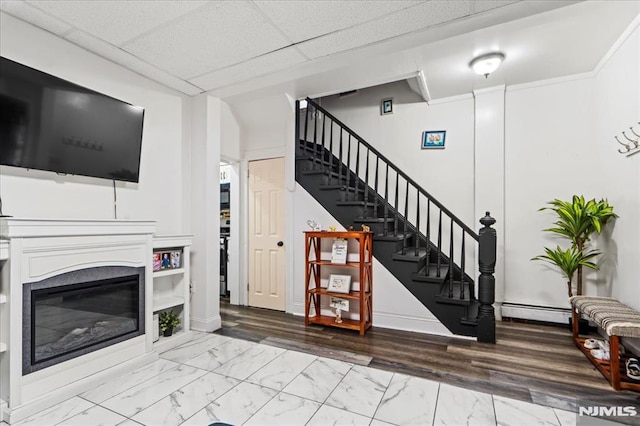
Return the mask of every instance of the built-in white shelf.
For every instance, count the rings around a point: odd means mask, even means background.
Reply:
[[[153,312],[156,313],[167,309],[174,308],[178,311],[181,322],[180,327],[171,337],[163,337],[161,332],[159,340],[153,343],[154,351],[161,352],[178,345],[188,342],[193,337],[190,328],[190,247],[192,243],[192,235],[155,235],[153,239],[153,253],[159,253],[172,252],[176,251],[180,253],[180,267],[173,269],[164,269],[153,272],[152,290],[153,294]]]
[[[155,312],[170,308],[177,306],[182,306],[185,301],[182,297],[175,296],[173,297],[166,297],[153,300],[153,311]]]
[[[6,295],[4,295],[0,294],[0,304],[2,304],[6,303],[7,299]]]
[[[1,342],[0,343],[0,353],[6,352],[7,348],[6,344]]]
[[[168,269],[164,270],[156,271],[153,273],[154,277],[160,277],[169,276],[173,275],[184,274],[185,270],[184,268],[178,268],[174,269]]]

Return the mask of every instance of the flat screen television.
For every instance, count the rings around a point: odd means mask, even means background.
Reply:
[[[138,182],[140,164],[144,109],[116,99],[5,58],[0,56],[0,164],[4,165],[131,182]]]

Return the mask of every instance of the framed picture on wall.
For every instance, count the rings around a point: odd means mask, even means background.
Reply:
[[[422,137],[422,149],[444,149],[445,147],[446,131],[442,130],[437,131],[427,131],[423,132]]]
[[[382,99],[380,109],[381,107],[381,115],[393,114],[393,100],[392,98]]]

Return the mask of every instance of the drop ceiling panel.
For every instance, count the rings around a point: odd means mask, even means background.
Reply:
[[[258,7],[294,42],[302,41],[360,24],[383,16],[390,13],[423,3],[425,1],[372,1],[368,0],[354,1],[292,1],[288,0],[266,1],[255,1]]]
[[[148,33],[130,43],[125,44],[123,48],[133,54],[181,78],[190,79],[211,71],[236,64],[254,57],[286,46],[290,43],[264,16],[252,3],[244,1],[233,1],[229,2],[211,2],[207,7]]]
[[[66,23],[57,18],[50,16],[44,12],[32,6],[25,2],[20,0],[21,1],[0,1],[0,10],[1,10],[18,18],[58,35],[70,30],[72,27]]]
[[[302,43],[298,45],[301,51],[311,58],[326,56],[397,36],[460,18],[470,14],[471,6],[471,1],[433,1],[429,2],[393,13],[376,20],[369,22]]]
[[[169,74],[110,44],[102,40],[78,30],[75,30],[66,36],[67,39],[80,46],[100,56],[125,67],[137,73],[161,84],[189,95],[196,95],[202,92],[203,90],[183,80]]]
[[[119,45],[124,42],[207,4],[207,1],[146,1],[99,0],[87,1],[52,1],[28,0],[32,5],[63,20],[77,28],[84,30],[115,45]]]
[[[190,80],[191,83],[206,90],[210,90],[244,81],[288,68],[306,61],[305,57],[297,51],[296,47],[289,47],[261,56],[254,58],[240,64],[221,69],[198,77]]]

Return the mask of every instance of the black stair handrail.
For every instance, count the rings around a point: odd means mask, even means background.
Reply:
[[[381,160],[392,168],[397,174],[401,176],[435,205],[475,240],[478,241],[479,237],[477,233],[467,225],[420,185],[402,171],[393,163],[356,133],[334,116],[311,99],[306,97],[306,101],[329,118],[347,132],[354,137],[371,152],[377,156]]]

